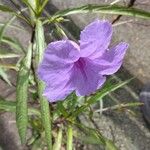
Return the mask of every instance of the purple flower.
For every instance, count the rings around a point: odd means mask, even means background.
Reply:
[[[89,95],[94,92],[101,87],[104,83],[106,79],[105,75],[109,75],[113,74],[121,67],[122,61],[128,47],[128,44],[121,42],[116,46],[112,48],[108,48],[111,40],[112,34],[112,25],[107,21],[103,21],[97,20],[85,27],[85,28],[81,33],[79,42],[80,46],[74,42],[70,40],[64,40],[53,42],[49,44],[45,51],[43,60],[38,69],[38,74],[39,78],[45,82],[46,86],[45,90],[43,95],[47,97],[50,102],[54,102],[56,101],[65,99],[71,92],[75,91],[77,96],[82,96]]]

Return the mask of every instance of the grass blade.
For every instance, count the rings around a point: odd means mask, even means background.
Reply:
[[[43,92],[43,91],[45,87],[44,83],[38,79],[37,78],[38,86],[38,93],[40,102],[41,110],[41,115],[43,124],[45,131],[46,140],[47,142],[48,150],[52,150],[51,127],[51,123],[50,112],[49,103],[46,98],[42,96]],[[37,46],[36,50],[37,50],[36,54],[36,58],[37,66],[41,61],[42,59],[45,46],[45,41],[43,28],[42,23],[40,20],[37,20],[36,25],[36,48]]]
[[[114,5],[100,5],[88,4],[90,5],[85,5],[80,7],[65,9],[66,10],[62,10],[56,13],[52,18],[54,18],[66,16],[74,14],[82,13],[86,13],[90,12],[92,13],[96,13],[100,12],[98,13],[110,14],[121,15],[137,17],[145,19],[150,19],[150,12],[145,11],[140,9],[134,8],[130,8],[122,6]]]
[[[28,49],[26,57],[22,60],[18,75],[17,80],[16,98],[16,118],[18,130],[21,139],[21,143],[24,144],[25,144],[26,138],[26,133],[28,121],[28,111],[27,106],[28,92],[28,88],[29,78],[31,62],[32,54],[32,44],[30,44]]]

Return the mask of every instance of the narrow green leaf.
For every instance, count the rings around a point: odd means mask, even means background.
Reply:
[[[98,112],[102,111],[102,112],[106,111],[115,110],[119,110],[130,107],[142,106],[144,104],[140,102],[131,102],[129,103],[123,103],[115,105],[108,107],[104,108],[101,110],[97,110],[94,112]]]
[[[132,78],[130,79],[129,79],[125,81],[115,84],[109,84],[109,83],[104,86],[101,90],[94,95],[89,98],[86,102],[87,103],[85,103],[74,112],[72,116],[74,116],[74,117],[79,115],[81,113],[91,105],[95,103],[99,100],[100,100],[105,96],[111,92],[115,91],[116,90],[129,83],[133,78]]]
[[[0,64],[0,67],[6,69],[12,69],[16,71],[18,71],[18,66],[17,68],[16,64]]]
[[[106,150],[118,150],[114,143],[110,140],[103,136],[99,130],[88,127],[82,124],[76,123],[75,124],[82,132],[75,134],[76,138],[81,139],[79,140],[83,140],[83,142],[85,142],[89,144],[98,144],[102,145],[105,149]],[[84,133],[84,137],[83,135],[82,133]]]
[[[106,143],[105,150],[118,150],[118,149],[112,141],[107,139],[105,142]]]
[[[28,24],[31,25],[30,20],[27,19],[29,18],[27,18],[21,14],[19,13],[21,12],[16,12],[16,11],[9,7],[4,5],[0,5],[0,11],[11,13],[18,17],[19,18],[23,20]],[[22,10],[21,11],[22,13]]]
[[[14,102],[7,101],[1,98],[0,99],[0,110],[6,111],[9,112],[16,112],[16,103]]]
[[[90,135],[83,135],[79,133],[73,135],[75,136],[75,137],[81,141],[86,144],[99,144],[97,145],[101,144],[100,145],[102,144],[100,140],[94,136]]]
[[[11,58],[21,57],[19,55],[11,53],[6,53],[8,54],[0,54],[0,59]]]
[[[13,9],[9,7],[4,5],[0,5],[0,11],[12,13],[15,11]]]
[[[26,30],[22,27],[17,25],[13,25],[9,24],[8,27],[19,30],[24,31]],[[5,23],[0,22],[0,26],[2,27]]]
[[[97,144],[100,144],[104,146],[105,144],[105,137],[102,137],[104,136],[100,133],[101,132],[96,129],[91,128],[86,126],[83,124],[75,123],[75,124],[80,130],[81,131],[83,132],[77,134],[84,134],[84,136],[86,136],[90,138],[92,138],[96,140],[95,142],[97,142]],[[86,141],[84,142],[88,142],[88,138],[87,140],[85,139],[84,138],[82,139]],[[95,141],[90,141],[93,142]],[[83,137],[83,135],[81,136]],[[80,137],[79,138],[80,140]]]
[[[39,14],[41,14],[44,8],[45,7],[49,0],[44,0],[39,10]]]
[[[18,51],[24,52],[25,54],[25,51],[22,45],[19,41],[18,39],[13,38],[13,39],[9,37],[5,36],[2,38],[2,42],[8,44],[11,48],[15,48],[13,50],[18,53]]]
[[[98,5],[88,4],[90,5],[85,5],[80,7],[65,9],[66,10],[62,10],[56,13],[52,18],[54,18],[66,16],[74,14],[83,13],[89,13],[87,12],[95,13],[99,13],[97,12],[101,13],[108,14],[123,15],[137,17],[145,19],[150,19],[150,12],[145,11],[140,9],[134,8],[130,8],[122,6],[114,5]]]
[[[13,22],[16,17],[15,15],[14,17],[13,17],[4,24],[0,29],[0,43],[2,39],[2,38],[7,27]]]
[[[123,81],[119,83],[115,84],[111,84],[111,86],[108,82],[109,85],[105,85],[101,90],[94,95],[87,101],[88,105],[95,103],[97,100],[101,99],[105,96],[114,91],[122,87],[130,82],[132,82],[130,81],[134,79],[132,78],[130,79],[129,79],[125,81]]]
[[[41,109],[41,113],[42,121],[44,126],[46,139],[48,148],[48,150],[52,150],[52,145],[51,124],[50,112],[49,103],[46,98],[42,96],[43,92],[43,91],[45,87],[44,83],[38,79],[37,78],[38,86],[38,92],[40,103]],[[37,49],[36,54],[36,59],[37,67],[38,65],[41,61],[42,60],[45,46],[45,42],[43,26],[42,27],[42,22],[39,20],[37,20],[36,25],[36,51]]]
[[[16,103],[17,101],[16,110],[16,117],[17,125],[18,129],[22,144],[25,144],[26,140],[26,133],[28,121],[28,109],[27,107],[28,91],[29,78],[31,62],[32,54],[32,44],[30,44],[28,49],[26,57],[22,60],[18,75],[17,79],[16,96]]]
[[[4,68],[3,70],[0,66],[0,77],[7,83],[11,86],[11,83],[8,77],[7,73],[5,73]]]
[[[34,5],[35,7],[35,2],[32,0],[22,0],[23,3],[28,7],[36,14],[35,8]]]
[[[21,57],[20,56],[20,55],[12,53],[1,53],[0,51],[0,59],[11,58]],[[1,48],[0,50],[1,52]]]
[[[68,116],[68,112],[67,114],[66,109],[63,105],[63,102],[58,102],[57,105],[57,109],[60,113],[61,111],[61,113],[66,119]]]
[[[10,112],[14,112],[15,114],[16,110],[16,102],[12,101],[8,101],[2,98],[0,98],[0,110]],[[41,115],[39,111],[37,109],[33,108],[28,108],[28,115],[36,115],[40,117]]]

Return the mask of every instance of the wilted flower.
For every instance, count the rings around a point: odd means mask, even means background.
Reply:
[[[65,99],[71,92],[75,91],[77,96],[82,96],[89,95],[94,92],[101,87],[104,83],[106,79],[105,75],[110,75],[115,73],[120,67],[127,48],[128,48],[128,44],[121,42],[116,46],[112,48],[108,48],[111,40],[112,34],[112,25],[107,21],[103,21],[97,20],[85,27],[85,28],[81,33],[79,42],[80,46],[74,42],[70,40],[64,40],[53,42],[49,44],[45,51],[43,60],[38,69],[38,74],[39,78],[45,82],[46,86],[45,90],[43,95],[47,97],[50,102],[54,102],[56,101]]]

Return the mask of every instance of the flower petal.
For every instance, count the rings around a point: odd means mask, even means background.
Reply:
[[[102,75],[109,75],[113,74],[118,71],[119,68],[121,67],[123,60],[124,57],[127,49],[128,48],[128,44],[123,42],[121,42],[121,43],[114,47],[109,50],[108,50],[100,57],[92,61],[95,61],[93,62],[99,65],[100,71],[99,73]]]
[[[102,77],[104,76],[98,74],[99,69],[95,66],[93,65],[91,61],[85,58],[80,58],[80,60],[79,61],[75,63],[74,68],[74,77],[72,79],[72,83],[73,81],[75,88],[76,86],[76,93],[78,96],[82,96],[89,95],[97,90],[105,81],[105,77]]]
[[[55,102],[60,100],[64,100],[73,90],[75,90],[74,86],[72,84],[71,79],[71,75],[72,73],[70,69],[70,72],[69,72],[65,74],[53,74],[49,75],[49,80],[46,84],[46,87],[44,91],[43,95],[46,96],[50,103],[51,102]]]
[[[76,62],[79,58],[79,46],[75,43],[72,41],[66,40],[62,41],[64,40],[61,41],[53,42],[49,44],[45,51],[43,59],[38,69],[38,74],[39,78],[45,82],[46,86],[44,93],[44,97],[45,95],[51,103],[52,102],[59,100],[62,100],[70,93],[74,90],[73,86],[71,84],[70,80],[72,72],[71,70],[72,70],[75,60]]]
[[[110,43],[111,38],[112,34],[112,25],[107,21],[103,21],[97,20],[85,27],[85,28],[81,33],[80,37],[80,41],[81,57],[88,57],[92,59],[96,58],[101,56],[108,47],[108,46]]]
[[[39,66],[38,71],[38,75],[40,79],[46,82],[50,82],[49,79],[49,75],[52,74],[61,74],[69,71],[73,65],[73,61],[74,62],[79,59],[79,47],[75,42],[67,40],[63,40],[61,41],[53,42],[49,44],[45,51],[44,55],[43,60]]]

